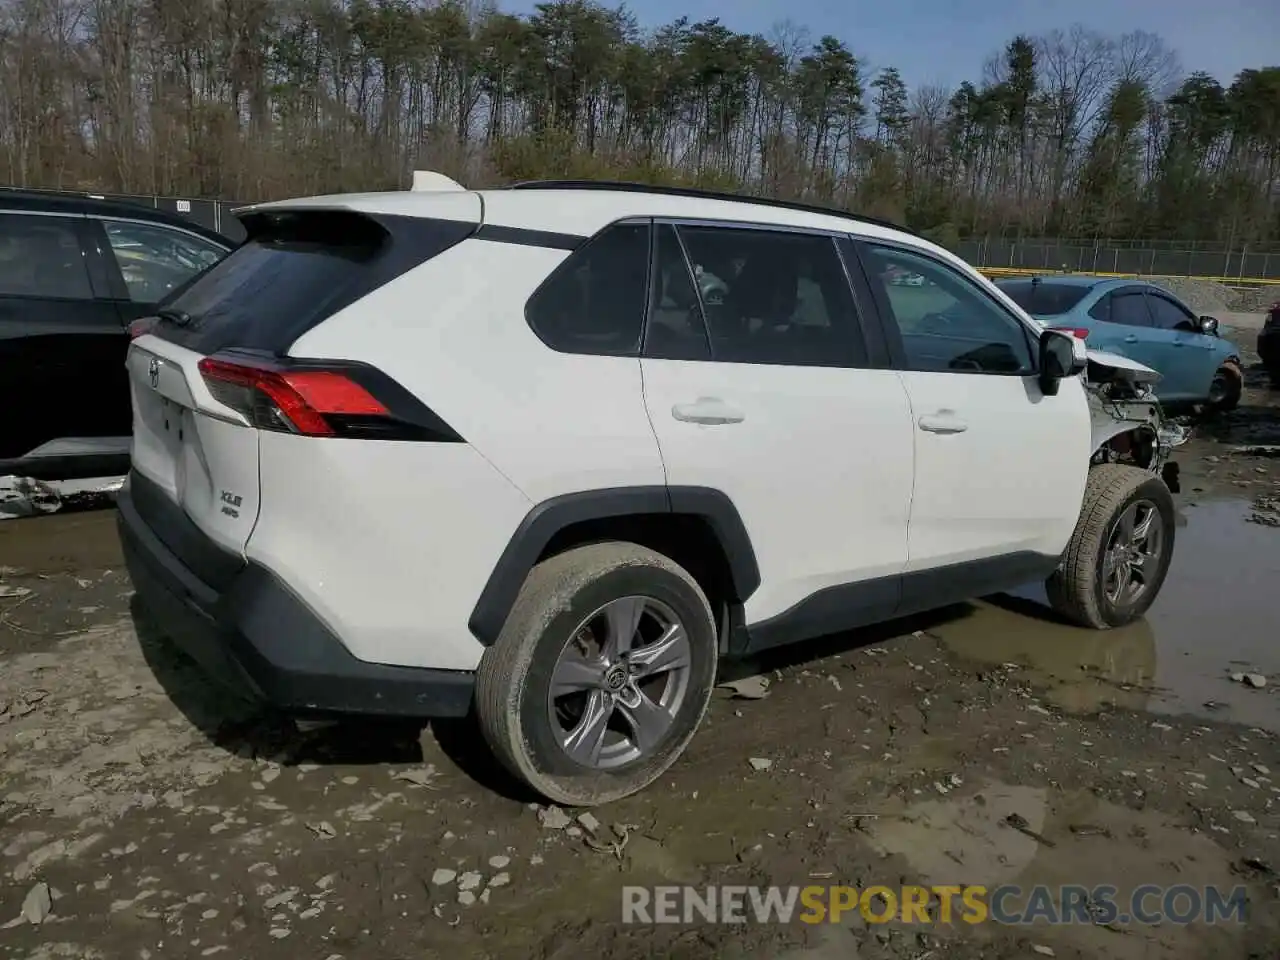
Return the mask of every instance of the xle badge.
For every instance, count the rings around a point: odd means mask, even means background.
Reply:
[[[230,517],[235,518],[239,517],[239,508],[242,503],[242,497],[225,490],[221,490],[219,495],[223,505],[221,509],[222,513]]]

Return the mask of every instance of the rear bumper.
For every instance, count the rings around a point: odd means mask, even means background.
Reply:
[[[117,496],[118,523],[125,560],[138,597],[160,630],[217,681],[245,696],[290,713],[309,715],[373,715],[407,717],[458,717],[468,713],[474,688],[474,673],[373,664],[353,657],[327,626],[269,570],[249,562],[219,592],[201,580],[171,552],[138,512],[128,483]],[[220,550],[209,541],[206,550]]]

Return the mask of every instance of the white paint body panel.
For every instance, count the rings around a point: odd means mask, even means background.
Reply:
[[[470,445],[304,438],[286,434],[261,432],[262,511],[245,555],[275,573],[321,618],[356,658],[373,662],[458,670],[475,669],[483,650],[466,626],[476,600],[510,536],[532,505]]]
[[[555,353],[539,340],[524,319],[524,306],[536,286],[566,257],[566,252],[470,239],[381,288],[298,339],[291,355],[360,360],[377,366],[425,402],[534,502],[577,491],[665,483],[662,461],[644,403],[639,359]]]
[[[1033,377],[920,372],[902,372],[915,418],[915,479],[908,538],[909,572],[1024,551],[1053,556],[1064,550],[1076,523],[1087,479],[1087,465],[1092,452],[1092,421],[1083,384],[1079,377],[1064,380],[1056,397],[1043,396]],[[966,428],[958,433],[932,433],[918,427],[921,417],[950,417]]]
[[[196,367],[202,355],[147,334],[131,343],[126,362],[129,371],[133,409],[132,468],[162,488],[194,523],[220,547],[241,553],[257,519],[259,502],[258,432],[247,427],[242,417],[214,399]],[[235,506],[224,510],[223,493],[240,500]],[[154,359],[157,370],[156,386],[151,385],[150,369]]]
[[[907,558],[906,530],[911,501],[913,462],[910,410],[902,384],[894,371],[655,360],[642,360],[646,403],[659,441],[670,485],[706,486],[722,491],[734,502],[747,528],[760,570],[762,584],[746,603],[747,625],[780,614],[825,587],[899,574]],[[708,425],[676,420],[671,408],[714,397],[743,415],[742,422]]]

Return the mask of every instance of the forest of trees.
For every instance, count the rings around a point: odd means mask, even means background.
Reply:
[[[1078,25],[1039,36],[992,37],[993,54],[980,75],[954,89],[906,86],[893,66],[871,69],[853,53],[858,37],[813,36],[786,22],[765,36],[736,33],[728,23],[678,21],[647,32],[630,11],[581,0],[552,0],[525,18],[467,0],[0,0],[0,182],[23,186],[252,200],[311,193],[403,187],[413,168],[439,169],[473,186],[544,177],[593,177],[693,184],[823,202],[900,221],[942,240],[985,235],[1139,238],[1244,244],[1280,241],[1280,65],[1245,69],[1226,87],[1204,73],[1184,71],[1179,56],[1152,32],[1109,37]]]

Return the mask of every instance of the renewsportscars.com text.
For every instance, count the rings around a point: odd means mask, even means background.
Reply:
[[[724,886],[699,888],[675,886],[627,886],[622,889],[622,919],[623,923],[663,924],[718,923],[838,923],[857,912],[869,923],[970,924],[1135,924],[1245,922],[1246,888],[1142,885],[1123,897],[1116,886],[955,886],[809,886],[783,887]]]

